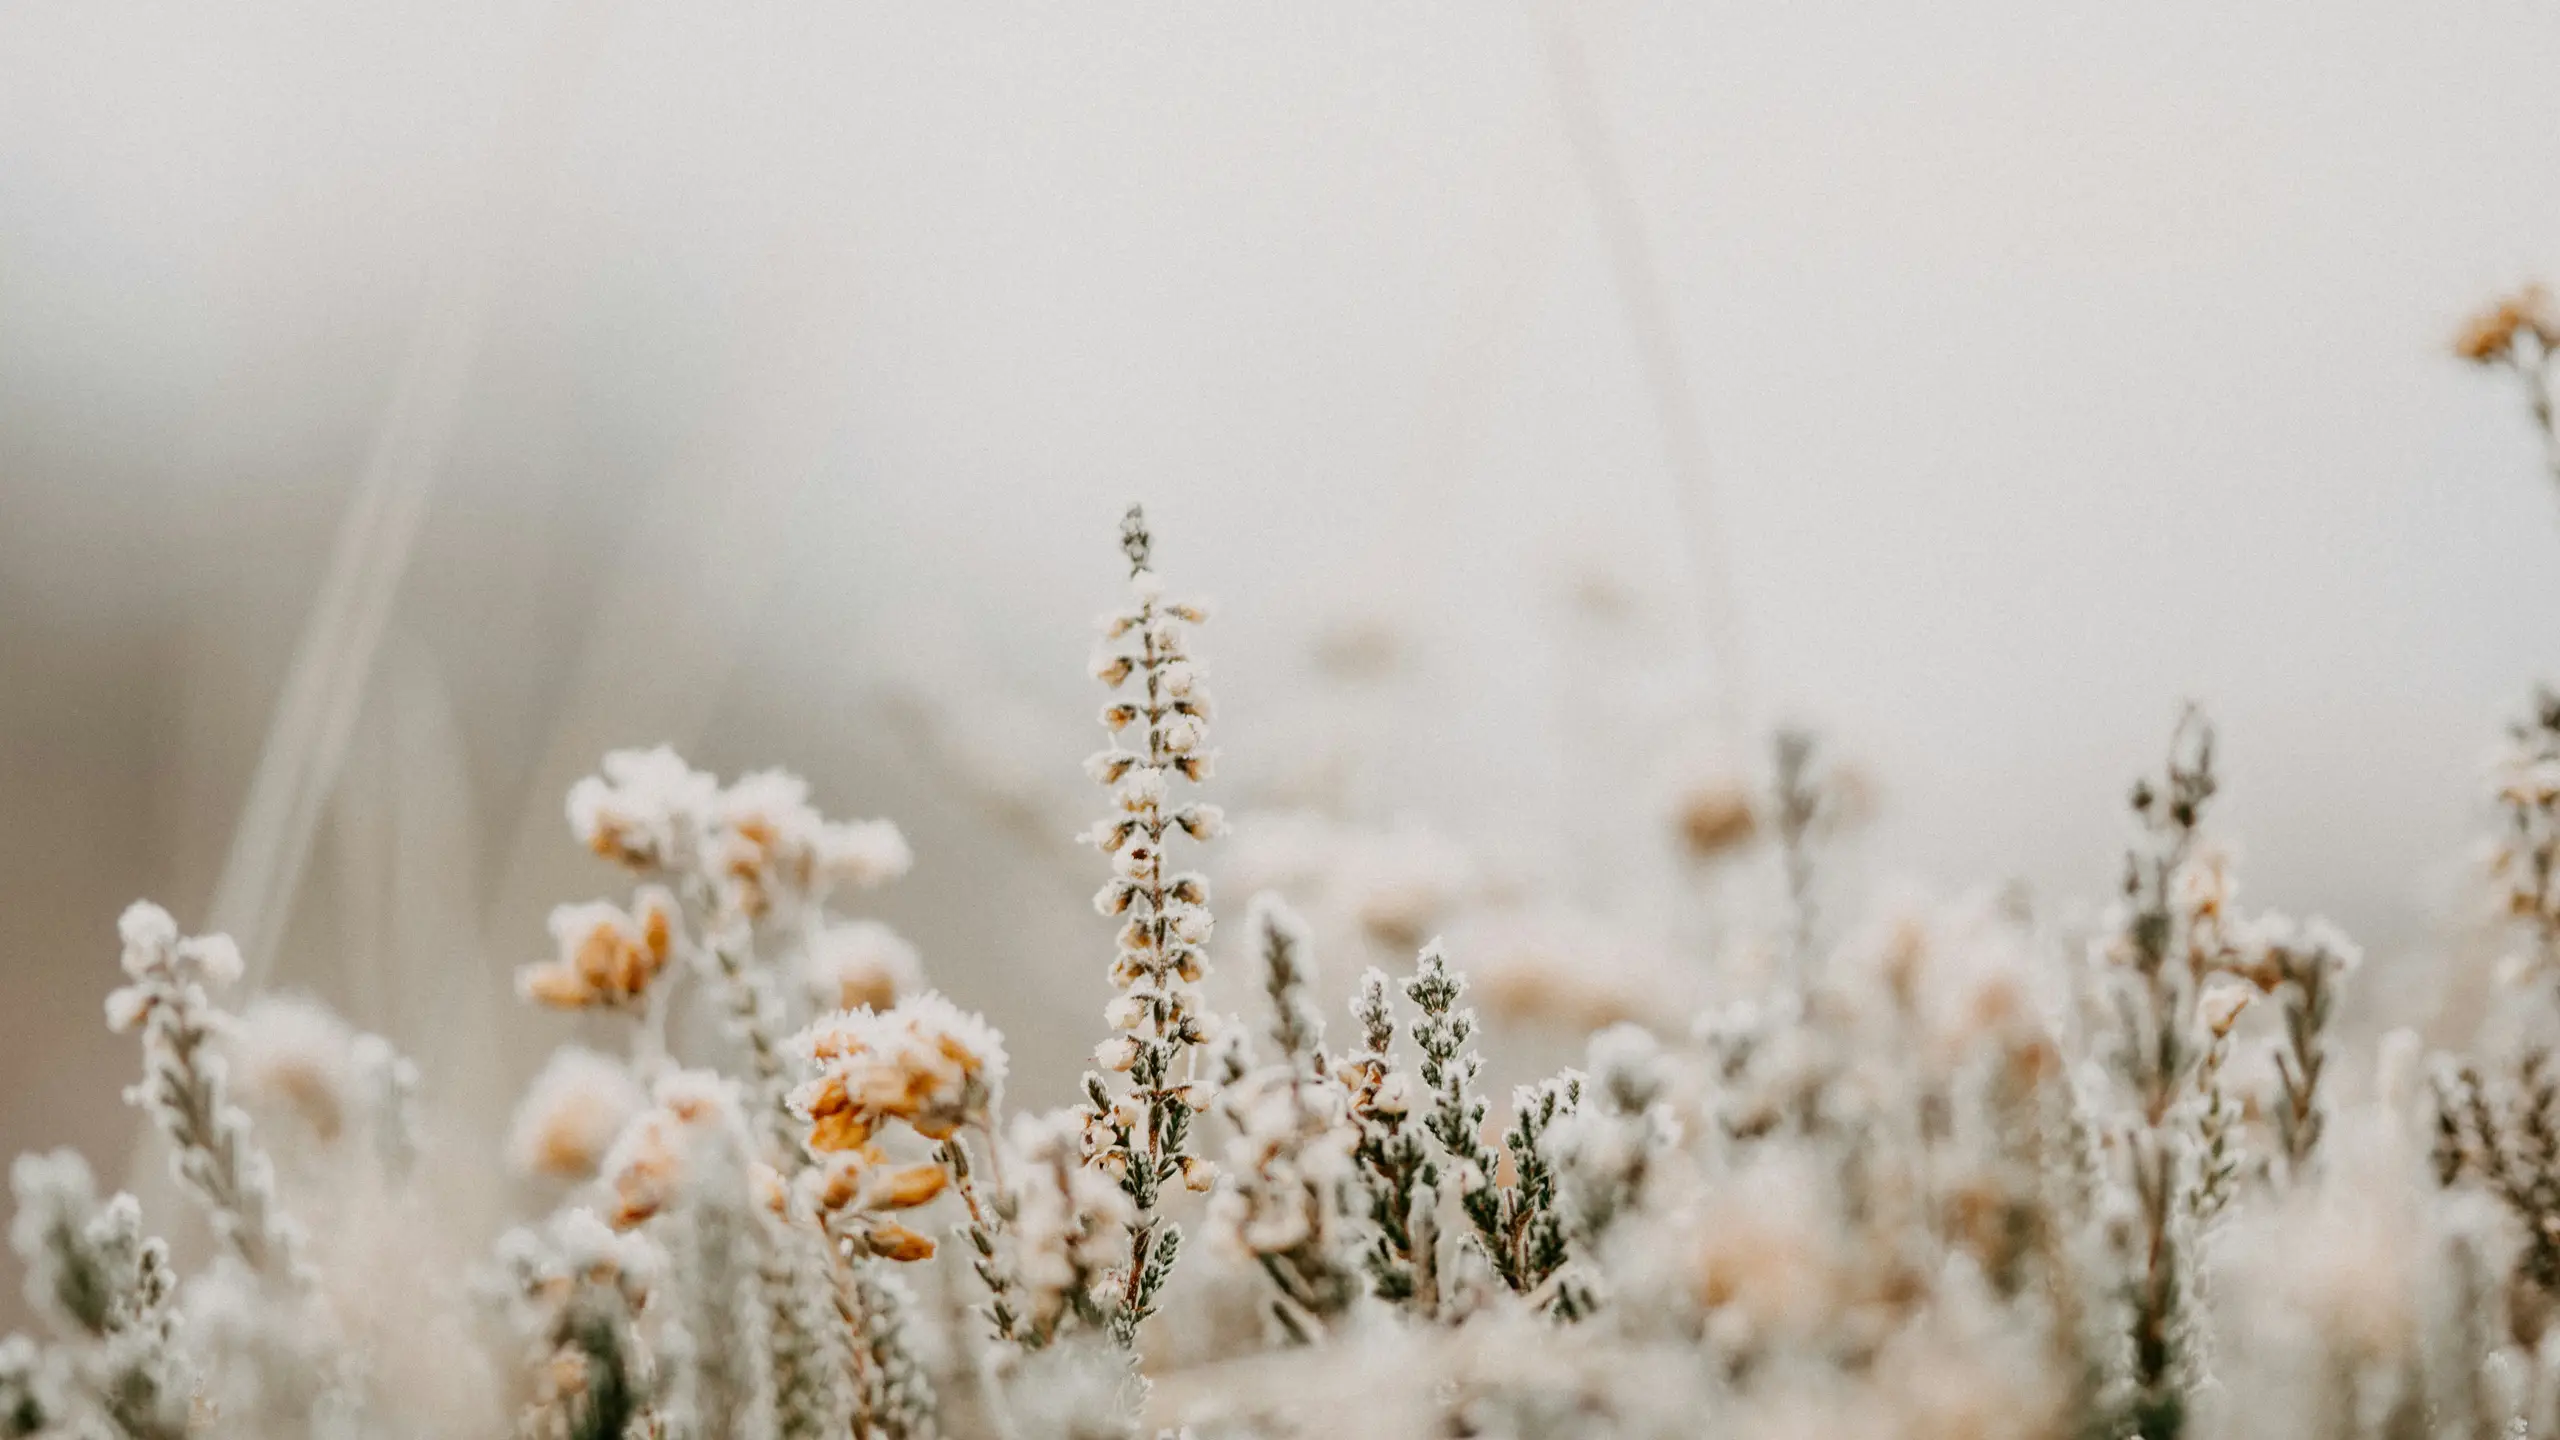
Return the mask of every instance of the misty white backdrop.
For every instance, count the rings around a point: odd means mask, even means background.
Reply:
[[[1006,1027],[1034,1073],[1065,1074],[1100,997],[1108,934],[1081,906],[1075,764],[1094,743],[1086,623],[1114,594],[1118,509],[1148,499],[1169,576],[1219,602],[1200,649],[1219,677],[1226,786],[1274,792],[1286,766],[1355,736],[1362,811],[1582,860],[1559,882],[1604,913],[1626,891],[1611,856],[1659,838],[1664,757],[1732,746],[1719,717],[1815,723],[1877,779],[1871,871],[2096,898],[2114,878],[2122,792],[2190,697],[2219,720],[2251,894],[2346,922],[2384,962],[2420,979],[2449,932],[2497,728],[2560,662],[2560,505],[2509,389],[2447,357],[2452,324],[2487,295],[2560,268],[2560,9],[2539,0],[2333,5],[1001,5],[522,3],[83,3],[0,9],[0,1148],[118,1136],[123,1048],[96,1030],[119,906],[151,892],[193,924],[208,915],[351,500],[365,475],[397,472],[420,501],[306,861],[281,883],[272,966],[403,1040],[462,1109],[498,1105],[550,1020],[515,1013],[504,977],[543,948],[543,909],[608,883],[558,825],[558,794],[606,745],[670,740],[723,771],[775,762],[809,773],[831,812],[896,817],[917,844],[916,874],[875,907],[918,941],[939,981]],[[1399,636],[1401,677],[1333,706],[1310,678],[1328,636]],[[1604,643],[1575,615],[1597,586],[1632,607]]]

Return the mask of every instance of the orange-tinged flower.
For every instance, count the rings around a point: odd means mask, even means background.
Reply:
[[[604,901],[557,907],[549,923],[558,952],[554,960],[528,968],[519,974],[519,988],[527,998],[559,1008],[613,1007],[635,1002],[672,959],[678,938],[678,913],[674,897],[661,887],[645,886],[637,892],[631,912]]]
[[[936,1252],[936,1242],[922,1234],[892,1222],[881,1222],[869,1228],[864,1237],[865,1244],[874,1256],[898,1262],[915,1262],[932,1258]]]
[[[845,1151],[867,1144],[884,1123],[902,1122],[927,1139],[946,1139],[964,1125],[989,1119],[1005,1071],[1006,1059],[1000,1036],[981,1019],[930,993],[912,998],[885,1012],[849,1011],[821,1020],[801,1035],[795,1044],[818,1067],[818,1075],[795,1092],[794,1105],[811,1120],[810,1145],[819,1150]]]
[[[2560,349],[2560,306],[2541,284],[2529,284],[2467,318],[2457,335],[2454,347],[2457,356],[2472,363],[2487,364],[2503,362],[2513,355],[2519,338],[2529,335],[2544,352]]]
[[[879,1208],[897,1209],[912,1208],[928,1203],[946,1188],[949,1178],[947,1172],[938,1164],[918,1164],[883,1172],[873,1172],[880,1178],[871,1186],[873,1203]]]
[[[610,1218],[617,1227],[628,1228],[650,1219],[674,1203],[684,1184],[688,1160],[696,1143],[709,1132],[724,1128],[743,1136],[744,1122],[732,1084],[716,1074],[703,1071],[676,1071],[658,1080],[651,1106],[630,1123],[603,1162],[602,1171],[613,1192],[615,1204]],[[760,1197],[770,1203],[758,1178]],[[772,1184],[779,1191],[779,1176]]]

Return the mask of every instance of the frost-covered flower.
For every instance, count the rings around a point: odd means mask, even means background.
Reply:
[[[750,772],[725,787],[663,746],[650,750],[620,750],[605,756],[601,775],[583,779],[571,790],[568,809],[572,832],[589,847],[638,871],[707,887],[729,912],[751,917],[818,904],[838,886],[867,888],[905,874],[913,856],[897,826],[884,820],[830,822],[811,805],[806,781],[777,769]]]
[[[915,996],[886,1011],[844,1011],[813,1023],[791,1045],[817,1072],[794,1092],[791,1104],[810,1122],[809,1147],[825,1152],[858,1151],[888,1122],[901,1121],[927,1138],[946,1139],[966,1123],[986,1124],[1000,1092],[1007,1061],[1001,1036],[976,1015],[962,1010],[937,993]]]
[[[602,759],[601,775],[583,778],[570,789],[566,810],[573,835],[597,853],[641,871],[685,869],[691,865],[718,797],[718,783],[711,775],[692,769],[669,746],[611,751]]]
[[[508,1149],[510,1161],[520,1173],[580,1181],[597,1173],[608,1151],[650,1100],[626,1063],[580,1046],[566,1046],[555,1050],[520,1102],[511,1127]]]
[[[518,988],[528,999],[557,1008],[613,1007],[634,1004],[669,963],[680,941],[679,912],[673,895],[660,886],[642,886],[629,912],[605,900],[556,907],[548,925],[558,951],[556,959],[519,971]]]
[[[120,919],[119,932],[123,943],[122,968],[134,983],[112,992],[106,1005],[111,1030],[125,1034],[140,1025],[155,1005],[188,998],[201,1005],[207,990],[237,983],[244,968],[237,947],[223,935],[183,938],[169,913],[150,902],[135,902]]]
[[[897,827],[888,821],[829,822],[809,803],[807,782],[784,771],[768,770],[745,775],[717,795],[707,844],[706,867],[732,906],[749,915],[816,904],[838,885],[868,888],[907,873],[913,856]]]
[[[611,1219],[622,1228],[637,1225],[662,1212],[679,1198],[689,1177],[696,1148],[704,1144],[748,1150],[744,1111],[736,1083],[709,1070],[676,1070],[661,1077],[654,1085],[650,1104],[626,1125],[601,1162],[601,1171],[616,1200]]]

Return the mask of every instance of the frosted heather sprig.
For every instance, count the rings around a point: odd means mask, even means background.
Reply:
[[[858,1400],[858,1433],[865,1440],[931,1440],[940,1432],[939,1400],[927,1370],[909,1342],[917,1307],[914,1295],[895,1274],[875,1267],[855,1266],[849,1272],[859,1311],[856,1343],[864,1348],[862,1371],[864,1386]]]
[[[936,1157],[951,1174],[953,1188],[963,1202],[966,1220],[955,1229],[970,1245],[972,1269],[987,1290],[987,1300],[977,1308],[998,1340],[1025,1344],[1023,1287],[1016,1259],[1007,1242],[1016,1200],[998,1178],[992,1187],[981,1184],[965,1135],[955,1134],[940,1145]],[[999,1155],[1001,1142],[989,1126],[986,1136],[991,1158]]]
[[[2242,956],[2227,853],[2203,845],[2199,832],[2206,806],[2218,790],[2212,728],[2190,709],[2173,731],[2168,761],[2159,782],[2139,780],[2129,798],[2141,833],[2127,860],[2113,925],[2096,947],[2098,984],[2115,1031],[2109,1056],[2123,1093],[2119,1119],[2137,1222],[2122,1230],[2119,1251],[2131,1344],[2125,1419],[2147,1435],[2167,1440],[2183,1425],[2203,1345],[2198,1242],[2227,1196],[2236,1160],[2227,1152],[2236,1120],[2221,1089],[2222,1057],[2246,994],[2234,981]]]
[[[2494,772],[2496,795],[2506,823],[2491,850],[2490,867],[2507,913],[2525,927],[2533,940],[2532,965],[2542,971],[2560,970],[2560,692],[2538,687],[2528,718],[2509,726],[2508,742],[2497,758]]]
[[[1551,1286],[1567,1260],[1566,1236],[1558,1198],[1556,1166],[1549,1152],[1549,1135],[1559,1125],[1570,1121],[1582,1107],[1585,1076],[1568,1069],[1553,1078],[1515,1089],[1512,1121],[1504,1133],[1504,1148],[1511,1162],[1512,1182],[1493,1191],[1494,1204],[1480,1207],[1495,1220],[1489,1235],[1475,1205],[1469,1211],[1495,1258],[1497,1272],[1516,1293],[1531,1296],[1570,1319],[1588,1310],[1588,1298],[1578,1288],[1561,1283]]]
[[[856,1342],[837,1310],[831,1240],[803,1207],[787,1201],[783,1212],[764,1214],[760,1278],[771,1346],[776,1440],[833,1440],[849,1432],[857,1412],[856,1383],[862,1374],[846,1348]]]
[[[1522,1295],[1536,1289],[1563,1260],[1561,1229],[1553,1211],[1553,1179],[1538,1146],[1546,1128],[1569,1105],[1568,1084],[1554,1082],[1518,1092],[1513,1123],[1505,1137],[1517,1184],[1500,1183],[1500,1159],[1480,1137],[1488,1103],[1470,1089],[1481,1068],[1481,1058],[1467,1046],[1476,1028],[1474,1012],[1458,1005],[1467,984],[1463,975],[1451,969],[1437,940],[1424,948],[1416,972],[1404,989],[1420,1012],[1411,1033],[1421,1057],[1421,1080],[1432,1101],[1423,1125],[1452,1163],[1460,1206],[1473,1231],[1472,1238],[1507,1288]]]
[[[702,1440],[763,1440],[774,1433],[776,1394],[769,1307],[763,1278],[766,1233],[757,1209],[743,1132],[736,1127],[708,1127],[692,1136],[676,1203],[669,1212],[670,1298],[671,1422],[676,1433]]]
[[[0,1440],[16,1440],[54,1433],[70,1414],[63,1392],[68,1384],[60,1357],[49,1352],[24,1335],[14,1334],[0,1339]]]
[[[498,1259],[507,1284],[507,1309],[525,1346],[532,1383],[516,1422],[520,1440],[646,1440],[663,1432],[663,1376],[637,1322],[660,1267],[659,1253],[639,1236],[618,1233],[590,1210],[570,1209],[555,1213],[541,1227],[513,1230],[499,1240]]]
[[[26,1267],[26,1299],[63,1339],[62,1369],[66,1392],[75,1391],[128,1440],[177,1440],[188,1432],[189,1369],[174,1340],[176,1278],[165,1242],[142,1233],[139,1204],[127,1193],[99,1201],[89,1167],[76,1152],[64,1150],[45,1155],[24,1154],[12,1165],[11,1182],[18,1209],[10,1231],[11,1246]]]
[[[1248,918],[1272,1011],[1270,1034],[1280,1054],[1271,1064],[1253,1065],[1240,1033],[1229,1047],[1229,1073],[1220,1075],[1222,1111],[1230,1122],[1229,1160],[1210,1214],[1221,1240],[1259,1265],[1278,1292],[1274,1313],[1293,1338],[1303,1341],[1328,1328],[1351,1307],[1361,1291],[1346,1225],[1358,1132],[1348,1117],[1348,1096],[1322,1051],[1323,1025],[1306,993],[1313,974],[1306,927],[1271,894],[1255,896]]]
[[[1177,1181],[1192,1189],[1208,1189],[1214,1172],[1188,1148],[1192,1116],[1209,1101],[1209,1087],[1194,1078],[1193,1053],[1215,1030],[1198,992],[1213,924],[1204,876],[1168,870],[1166,847],[1175,832],[1203,842],[1225,828],[1217,806],[1175,800],[1173,784],[1205,781],[1215,753],[1208,748],[1209,697],[1188,651],[1187,627],[1206,619],[1198,604],[1168,602],[1151,564],[1152,539],[1140,507],[1133,505],[1122,522],[1122,546],[1131,566],[1132,605],[1106,616],[1094,675],[1117,696],[1101,715],[1115,742],[1088,760],[1088,773],[1112,790],[1117,810],[1085,835],[1114,861],[1114,876],[1095,897],[1099,912],[1124,918],[1110,977],[1119,993],[1104,1012],[1115,1033],[1095,1051],[1100,1066],[1128,1077],[1120,1097],[1099,1074],[1088,1076],[1088,1155],[1126,1191],[1135,1212],[1111,1330],[1126,1345],[1155,1308],[1180,1240],[1179,1230],[1161,1215],[1162,1186]],[[1118,738],[1134,727],[1141,733],[1135,749]]]
[[[2360,962],[2360,953],[2351,941],[2329,924],[2316,920],[2300,925],[2282,917],[2268,916],[2255,925],[2247,974],[2278,1003],[2283,1025],[2275,1054],[2277,1090],[2273,1107],[2278,1145],[2288,1178],[2300,1181],[2327,1128],[2329,1100],[2323,1081],[2329,1064],[2329,1033],[2338,995],[2345,976]]]
[[[2547,1304],[2560,1295],[2560,1122],[2553,1113],[2560,1105],[2560,1072],[2554,1072],[2549,1052],[2535,1046],[2517,1058],[2512,1076],[2494,1088],[2471,1066],[2459,1066],[2437,1078],[2438,1146],[2435,1158],[2439,1180],[2448,1186],[2467,1176],[2477,1180],[2513,1214],[2527,1242],[2516,1264],[2517,1279]]]
[[[1595,1249],[1619,1218],[1640,1208],[1646,1196],[1648,1179],[1674,1135],[1662,1103],[1668,1079],[1660,1042],[1641,1026],[1621,1024],[1600,1032],[1589,1040],[1584,1104],[1548,1137],[1562,1188],[1563,1209],[1579,1243]]]
[[[1408,1076],[1396,1066],[1389,978],[1373,966],[1365,971],[1350,1010],[1362,1031],[1361,1046],[1342,1060],[1339,1070],[1349,1090],[1349,1110],[1359,1136],[1354,1152],[1371,1235],[1363,1259],[1374,1294],[1427,1316],[1436,1312],[1438,1301],[1435,1230],[1437,1171],[1431,1160],[1421,1126],[1412,1122],[1413,1097]]]
[[[165,909],[139,901],[119,921],[127,983],[106,1001],[110,1027],[119,1033],[140,1031],[145,1077],[125,1097],[148,1113],[172,1146],[172,1172],[205,1207],[217,1238],[255,1271],[294,1274],[300,1239],[277,1205],[272,1161],[252,1138],[250,1118],[231,1100],[226,1066],[212,1043],[224,1019],[207,994],[208,988],[234,983],[242,973],[239,951],[224,935],[183,938]]]

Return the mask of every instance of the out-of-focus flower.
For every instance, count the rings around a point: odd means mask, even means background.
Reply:
[[[610,751],[601,762],[601,775],[580,779],[569,792],[566,811],[573,834],[598,854],[639,870],[679,870],[689,867],[720,790],[713,776],[690,768],[669,746],[651,748]]]
[[[817,903],[839,885],[866,889],[907,873],[913,854],[896,826],[888,821],[828,822],[809,802],[806,781],[777,769],[746,774],[718,795],[707,845],[706,866],[731,904],[747,915]]]
[[[922,986],[922,962],[915,948],[888,926],[877,921],[859,920],[828,925],[811,936],[800,958],[800,978],[811,1000],[820,1010],[887,1010]]]
[[[1703,776],[1682,786],[1674,793],[1673,820],[1682,849],[1691,860],[1704,861],[1727,855],[1750,840],[1759,829],[1750,787],[1729,776]]]
[[[252,1105],[297,1116],[320,1141],[338,1138],[359,1105],[354,1049],[357,1033],[329,1008],[304,995],[274,995],[255,998],[227,1028],[224,1047],[242,1098]]]
[[[677,1201],[682,1193],[696,1145],[725,1142],[745,1148],[745,1120],[735,1083],[710,1071],[677,1070],[658,1079],[649,1106],[628,1123],[600,1165],[615,1198],[612,1222],[624,1228],[647,1221]]]
[[[2466,319],[2455,337],[2454,352],[2459,358],[2478,364],[2495,364],[2513,356],[2518,340],[2529,338],[2542,352],[2560,350],[2560,306],[2545,286],[2533,282],[2501,298]]]
[[[1508,1024],[1544,1026],[1584,1034],[1655,1013],[1679,993],[1661,962],[1624,944],[1597,918],[1577,915],[1510,915],[1493,920],[1470,941],[1485,958],[1478,967],[1478,988],[1488,1014]]]
[[[519,1172],[575,1181],[594,1176],[615,1141],[650,1099],[625,1063],[583,1047],[567,1046],[556,1051],[532,1083],[515,1114],[508,1147],[511,1162]]]
[[[724,907],[753,919],[775,909],[814,905],[839,886],[868,888],[905,874],[913,856],[897,827],[888,821],[829,822],[810,804],[805,780],[777,768],[748,773],[724,788],[712,775],[690,768],[671,748],[611,751],[602,762],[602,774],[581,780],[570,792],[568,812],[572,832],[593,850],[639,871],[707,885]]]

